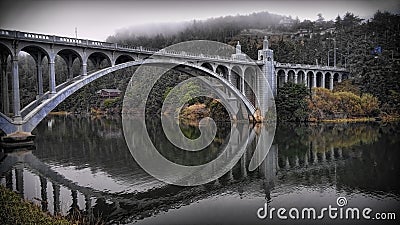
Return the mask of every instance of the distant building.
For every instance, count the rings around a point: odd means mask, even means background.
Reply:
[[[118,89],[102,89],[96,92],[100,97],[107,98],[112,98],[119,97],[121,95],[121,91]]]
[[[320,35],[329,34],[327,33],[331,34],[335,33],[335,28],[328,28],[328,29],[320,31]]]

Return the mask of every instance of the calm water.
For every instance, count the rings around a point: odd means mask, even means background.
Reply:
[[[251,172],[247,170],[255,146],[258,140],[256,136],[251,140],[246,152],[230,171],[217,180],[205,185],[193,187],[181,187],[166,184],[153,178],[140,168],[133,159],[125,142],[120,118],[62,117],[47,117],[34,132],[37,136],[35,149],[3,154],[0,164],[0,183],[20,193],[23,197],[31,200],[52,213],[68,214],[74,209],[100,217],[110,223],[167,224],[320,224],[322,220],[279,220],[275,215],[273,220],[257,218],[257,210],[267,202],[270,208],[313,207],[318,210],[329,205],[337,207],[336,201],[337,197],[345,197],[348,203],[346,207],[372,208],[373,212],[395,212],[400,218],[400,124],[330,124],[306,126],[282,126],[277,128],[273,145],[267,157],[258,169]],[[226,124],[219,124],[218,133],[207,154],[203,153],[195,155],[181,154],[164,139],[158,123],[148,123],[148,130],[155,146],[164,146],[161,154],[179,163],[197,164],[211,161],[229,137],[230,126]],[[324,223],[333,224],[353,223],[364,224],[368,222],[372,224],[398,223],[398,219],[381,221],[371,220],[331,220],[324,218]],[[199,129],[189,126],[180,127],[188,138],[199,136]],[[240,130],[244,135],[253,131],[251,127]],[[265,126],[256,129],[267,129]]]

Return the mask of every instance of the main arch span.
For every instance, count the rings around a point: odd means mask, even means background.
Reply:
[[[0,113],[0,128],[7,134],[11,134],[19,131],[30,132],[36,127],[41,120],[45,117],[58,105],[75,92],[86,85],[99,78],[118,70],[135,66],[155,64],[168,64],[179,65],[189,67],[205,73],[212,77],[217,79],[234,94],[236,98],[241,100],[244,104],[249,115],[254,115],[256,109],[248,99],[238,90],[231,84],[213,71],[201,66],[182,61],[159,59],[146,59],[148,60],[131,61],[112,66],[98,71],[86,76],[78,76],[68,84],[58,87],[56,93],[52,94],[49,92],[45,94],[48,98],[44,100],[39,104],[33,106],[29,106],[30,108],[27,112],[22,114],[21,120],[17,121],[13,120],[2,113]]]

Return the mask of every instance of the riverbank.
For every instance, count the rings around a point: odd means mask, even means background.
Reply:
[[[73,223],[60,216],[53,216],[48,213],[44,212],[36,205],[31,202],[24,200],[16,193],[0,185],[0,201],[2,205],[0,208],[0,220],[2,224],[53,224],[68,225]]]
[[[1,185],[0,186],[0,200],[1,204],[0,211],[0,218],[1,224],[53,224],[60,225],[83,224],[81,225],[90,224],[103,224],[99,218],[93,218],[82,215],[78,210],[70,215],[65,217],[60,215],[52,215],[48,212],[43,211],[39,206],[27,200],[21,198],[21,196],[14,192]]]

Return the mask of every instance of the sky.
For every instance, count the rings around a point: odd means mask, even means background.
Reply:
[[[342,16],[348,11],[363,18],[369,18],[378,10],[399,13],[400,0],[342,0],[336,1],[324,0],[320,1],[312,0],[263,0],[246,0],[203,0],[199,1],[193,0],[159,0],[155,1],[133,0],[116,0],[112,1],[100,0],[87,0],[83,1],[71,0],[11,0],[0,0],[0,28],[5,29],[71,37],[76,37],[75,28],[77,28],[77,34],[78,38],[102,41],[119,30],[129,28],[137,28],[138,32],[143,32],[143,28],[150,29],[156,29],[163,24],[168,24],[194,20],[202,20],[207,18],[241,14],[242,15],[264,11],[293,17],[298,16],[300,20],[308,19],[313,20],[317,19],[317,14],[322,13],[323,17],[328,20],[334,19],[338,14]]]

